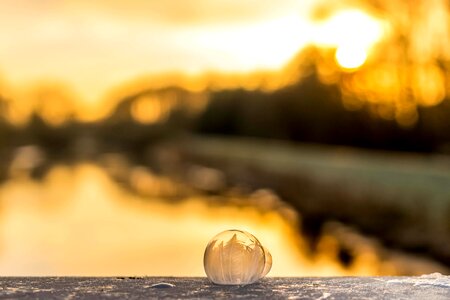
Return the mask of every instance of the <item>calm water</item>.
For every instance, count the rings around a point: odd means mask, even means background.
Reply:
[[[187,196],[177,200],[162,196],[175,187],[168,179],[160,178],[144,167],[129,167],[126,176],[134,190],[128,185],[113,179],[113,170],[89,162],[71,165],[57,165],[51,168],[38,180],[32,178],[26,170],[27,165],[22,162],[22,170],[18,165],[10,170],[10,178],[0,185],[0,275],[150,275],[203,276],[203,251],[211,237],[222,230],[235,228],[247,230],[257,236],[270,251],[274,261],[271,276],[378,274],[395,273],[395,263],[381,260],[367,243],[361,242],[361,250],[356,252],[352,265],[346,268],[338,261],[338,247],[333,237],[325,235],[321,238],[316,253],[310,253],[298,230],[284,215],[272,210],[263,210],[255,206],[238,204],[234,201],[215,203],[212,196]],[[253,194],[247,201],[252,203]],[[139,194],[139,190],[148,192]]]

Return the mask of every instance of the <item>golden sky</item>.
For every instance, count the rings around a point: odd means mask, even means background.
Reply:
[[[235,1],[219,0],[161,1],[151,0],[113,1],[3,0],[0,4],[0,74],[13,84],[44,79],[68,81],[84,96],[97,97],[111,86],[139,75],[175,71],[198,73],[208,70],[235,71],[246,71],[256,69],[274,69],[286,62],[308,39],[304,15],[308,11],[309,1],[284,1],[280,4],[272,1]]]
[[[259,70],[277,70],[289,62],[304,46],[312,43],[339,46],[344,43],[338,58],[344,62],[342,66],[351,68],[364,62],[367,48],[380,38],[381,26],[360,11],[348,11],[341,17],[330,18],[330,22],[322,24],[310,20],[311,13],[318,1],[310,0],[286,0],[280,1],[258,0],[188,0],[184,1],[178,0],[101,0],[97,1],[81,0],[1,0],[0,5],[0,88],[5,86],[14,91],[22,91],[25,87],[50,82],[64,84],[85,103],[96,103],[115,87],[140,77],[154,74],[179,73],[194,75],[207,72],[242,73]],[[354,41],[360,41],[355,47]]]

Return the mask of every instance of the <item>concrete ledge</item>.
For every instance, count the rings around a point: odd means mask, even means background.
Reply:
[[[257,283],[246,286],[220,286],[212,284],[205,278],[157,277],[17,277],[0,277],[0,298],[41,299],[117,299],[182,298],[203,298],[278,299],[282,298],[297,299],[450,299],[450,276],[445,276],[438,274],[433,274],[417,277],[347,277],[303,278],[267,278]]]

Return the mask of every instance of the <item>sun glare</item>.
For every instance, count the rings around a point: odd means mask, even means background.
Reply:
[[[335,57],[338,64],[345,70],[355,70],[363,65],[367,58],[367,54],[366,50],[360,47],[346,46],[344,45],[339,47],[336,51]]]
[[[351,9],[338,12],[325,21],[321,22],[317,28],[314,38],[314,43],[320,46],[331,47],[336,47],[336,51],[335,58],[340,67],[345,70],[354,70],[362,66],[370,53],[371,48],[380,40],[384,33],[383,23],[379,20],[371,16],[360,10]]]
[[[203,58],[215,63],[215,67],[226,72],[247,72],[257,70],[278,70],[284,65],[303,47],[310,42],[310,25],[293,13],[276,19],[262,21],[244,25],[206,28],[202,28],[191,32],[191,43],[203,53]]]

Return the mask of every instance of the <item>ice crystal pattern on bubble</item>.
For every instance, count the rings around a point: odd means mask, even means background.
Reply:
[[[272,259],[271,255],[267,249],[263,247],[256,237],[249,233],[241,230],[227,230],[216,235],[207,245],[204,256],[204,265],[205,271],[209,279],[216,284],[229,285],[242,285],[254,283],[263,277],[270,271],[272,264]]]

